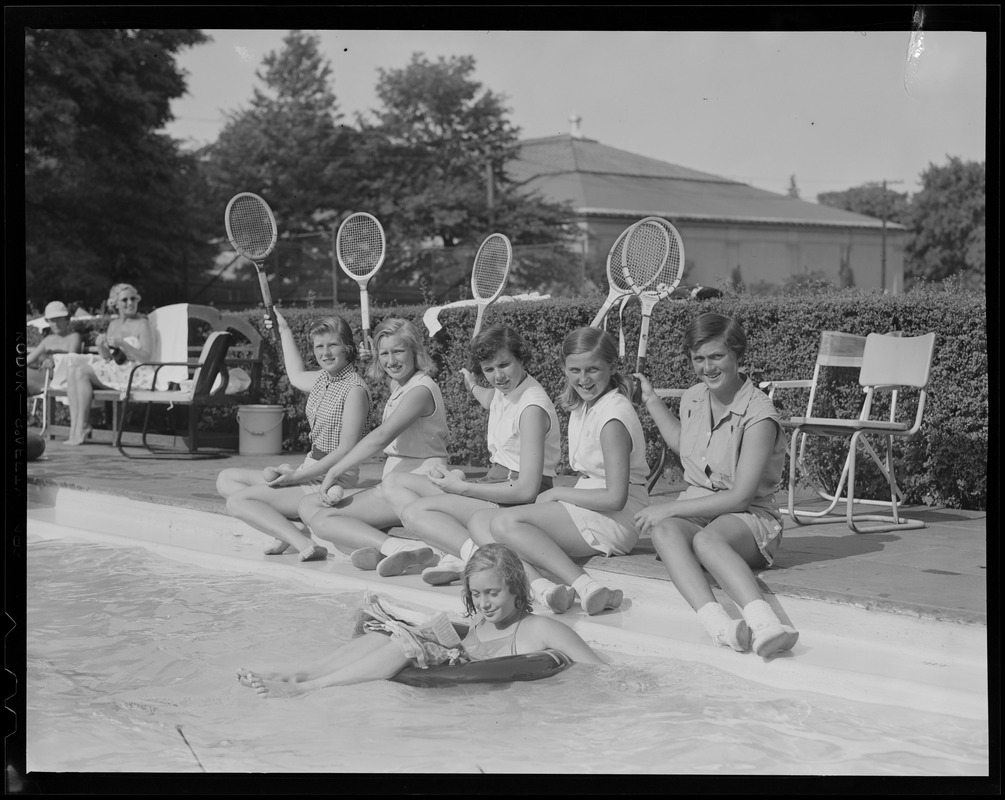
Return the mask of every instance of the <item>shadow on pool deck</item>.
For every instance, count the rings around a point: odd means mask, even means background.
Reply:
[[[915,507],[906,510],[906,516],[923,519],[928,525],[924,529],[856,535],[842,522],[797,527],[786,520],[784,538],[773,568],[758,573],[763,589],[774,594],[845,604],[972,625],[987,625],[987,542],[985,513],[939,508]],[[302,456],[244,456],[236,454],[217,459],[127,458],[105,443],[69,447],[57,440],[49,440],[43,457],[26,465],[28,481],[128,497],[148,502],[181,506],[221,514],[226,513],[224,503],[214,489],[217,472],[228,467],[260,468],[269,464],[298,461]],[[586,562],[591,569],[669,580],[648,539],[642,539],[631,555],[613,558],[595,557]],[[375,461],[363,466],[363,479],[378,480],[382,465]],[[654,491],[654,498],[672,497],[676,489],[661,482]]]

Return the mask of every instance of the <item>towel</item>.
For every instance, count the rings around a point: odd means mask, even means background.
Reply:
[[[435,336],[442,328],[438,318],[442,309],[476,305],[476,299],[458,301],[441,306],[430,307],[423,315],[423,321],[431,337]],[[510,301],[519,300],[524,301],[549,299],[551,295],[541,295],[536,292],[511,296],[500,296],[496,302],[500,303]]]
[[[158,308],[148,315],[154,335],[153,362],[188,362],[188,304],[181,303]],[[166,367],[159,372],[155,390],[167,391],[171,382],[180,383],[189,379],[188,367]]]

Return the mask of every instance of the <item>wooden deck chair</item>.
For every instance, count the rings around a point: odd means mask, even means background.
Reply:
[[[229,377],[227,366],[227,356],[232,336],[228,331],[213,331],[209,335],[203,347],[191,381],[183,381],[187,388],[176,390],[136,390],[132,388],[133,377],[140,366],[153,366],[155,370],[155,385],[159,385],[158,374],[163,370],[180,367],[189,368],[189,362],[167,362],[140,364],[133,368],[123,401],[123,406],[116,432],[115,445],[123,455],[133,458],[122,443],[124,423],[130,405],[145,405],[145,411],[142,432],[142,446],[155,456],[184,457],[222,457],[222,452],[200,452],[197,439],[199,410],[205,405],[211,404],[214,397],[225,393]],[[188,410],[188,453],[155,451],[147,441],[150,412],[154,405],[175,406],[186,406]]]
[[[651,469],[646,482],[647,492],[651,492],[664,473],[669,455],[669,448],[665,441],[661,441],[660,453],[656,465]],[[684,389],[654,389],[655,393],[662,399],[673,398],[679,399],[686,390]]]
[[[830,498],[830,505],[822,512],[795,508],[795,490],[800,461],[799,450],[805,446],[805,437],[818,436],[848,439],[848,449],[842,481],[847,480],[845,520],[852,531],[862,533],[926,527],[924,522],[902,517],[899,512],[902,495],[897,484],[893,459],[893,438],[914,436],[921,428],[934,351],[935,333],[912,337],[903,337],[871,333],[865,339],[859,382],[866,395],[858,419],[838,419],[807,416],[789,419],[785,426],[792,429],[787,513],[796,524],[811,524],[837,521],[842,517],[831,513],[842,498],[842,484]],[[858,448],[860,444],[878,466],[890,488],[890,501],[855,497],[855,477]],[[905,387],[918,388],[919,394],[913,422],[899,422],[898,393]],[[890,410],[887,418],[874,419],[873,404],[877,392],[890,393]],[[855,503],[888,506],[890,514],[866,514],[853,512]],[[870,441],[870,437],[884,439],[886,446],[885,458],[881,457]],[[877,524],[865,526],[861,522],[872,522]]]

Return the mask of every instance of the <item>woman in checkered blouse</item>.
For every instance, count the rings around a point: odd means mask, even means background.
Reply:
[[[328,549],[314,542],[294,521],[299,519],[298,507],[305,495],[315,495],[328,469],[354,448],[366,432],[370,401],[369,391],[356,369],[357,350],[349,323],[338,317],[328,317],[314,323],[308,333],[319,369],[307,370],[288,323],[277,309],[276,313],[287,375],[293,387],[309,393],[306,405],[312,449],[297,469],[288,464],[266,467],[262,471],[234,468],[224,469],[217,478],[217,490],[226,498],[229,513],[276,540],[264,551],[268,555],[280,555],[292,546],[297,550],[301,561],[324,560]],[[341,473],[338,484],[344,489],[357,486],[359,473],[358,468]]]

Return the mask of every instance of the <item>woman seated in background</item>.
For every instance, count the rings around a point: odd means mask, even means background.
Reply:
[[[66,445],[79,445],[90,436],[89,416],[95,388],[125,390],[134,366],[152,359],[154,344],[154,335],[148,318],[139,312],[138,305],[141,298],[136,288],[129,284],[121,283],[112,287],[106,304],[118,314],[110,322],[106,331],[96,337],[99,359],[82,356],[68,359],[67,372],[67,392],[70,414],[70,432]],[[133,378],[133,388],[148,389],[152,387],[153,367],[144,367]]]
[[[45,306],[44,317],[50,328],[50,333],[27,354],[26,361],[27,371],[26,380],[29,395],[41,394],[45,387],[45,372],[54,368],[53,354],[80,353],[83,345],[81,334],[70,329],[69,312],[65,304],[59,301],[52,301]]]

